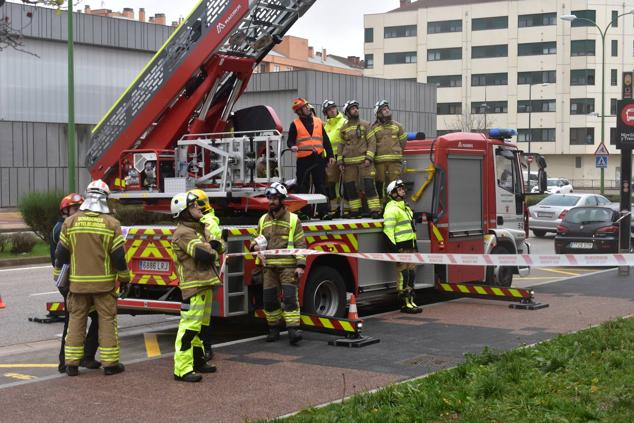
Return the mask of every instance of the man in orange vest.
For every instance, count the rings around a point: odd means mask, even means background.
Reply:
[[[311,177],[315,193],[326,196],[325,178],[326,160],[333,166],[335,160],[328,134],[324,129],[322,121],[313,115],[308,102],[302,98],[297,98],[293,100],[292,109],[298,116],[291,124],[288,133],[287,145],[297,156],[296,169],[296,177],[300,193],[309,193],[311,186]],[[321,218],[328,216],[328,203],[318,204],[318,214]],[[326,159],[322,156],[325,151]]]

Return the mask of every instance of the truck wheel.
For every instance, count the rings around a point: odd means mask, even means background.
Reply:
[[[545,237],[545,236],[547,232],[543,230],[532,229],[533,232],[536,237],[541,238]]]
[[[488,266],[487,271],[486,280],[487,284],[495,286],[509,287],[512,285],[513,273],[513,266],[500,266],[496,275],[496,271],[495,273],[496,266]],[[509,254],[508,250],[502,246],[497,246],[492,250],[491,254]]]
[[[331,317],[345,317],[346,291],[345,283],[341,274],[331,267],[327,266],[321,266],[311,270],[303,292],[303,303],[302,310],[307,313]]]

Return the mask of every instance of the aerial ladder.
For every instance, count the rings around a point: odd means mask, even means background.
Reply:
[[[225,197],[234,209],[258,205],[257,197],[266,185],[280,178],[280,170],[275,162],[282,156],[282,126],[275,112],[267,106],[257,106],[233,112],[234,105],[244,91],[255,68],[295,22],[314,4],[315,0],[201,0],[134,80],[93,130],[85,164],[94,179],[102,178],[114,189],[113,198],[143,200],[147,209],[169,209],[169,199],[175,193],[195,186],[203,189],[212,197]],[[306,196],[296,198],[295,208],[316,200]],[[256,171],[258,160],[263,165]]]

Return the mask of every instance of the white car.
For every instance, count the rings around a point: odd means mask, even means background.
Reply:
[[[568,194],[573,192],[573,187],[569,181],[563,178],[547,178],[547,188],[546,193],[551,194]],[[532,188],[531,192],[535,193],[539,192],[539,188],[540,187],[536,186]]]

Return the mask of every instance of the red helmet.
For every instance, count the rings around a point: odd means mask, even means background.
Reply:
[[[73,206],[79,206],[84,202],[84,198],[79,194],[75,193],[70,193],[61,200],[59,207],[60,212],[62,212],[67,208]]]
[[[299,111],[301,108],[308,104],[308,101],[302,98],[297,98],[293,100],[292,105],[292,110],[295,112]]]

